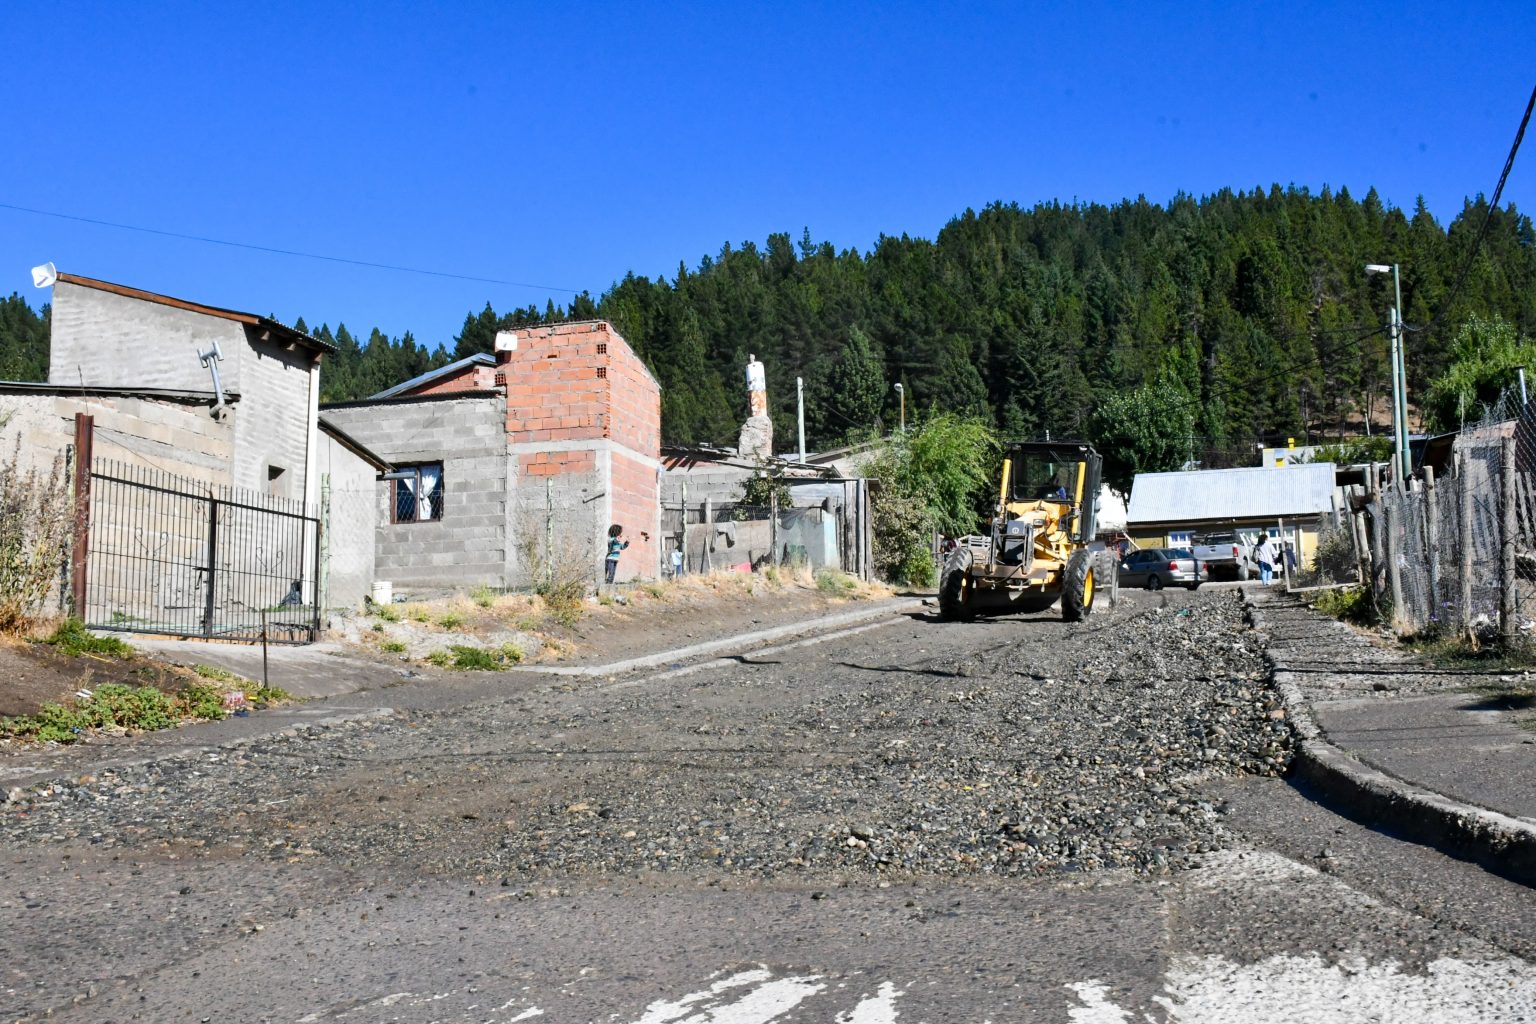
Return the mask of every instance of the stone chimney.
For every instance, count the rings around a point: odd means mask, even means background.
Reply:
[[[773,456],[773,427],[768,411],[764,365],[751,354],[746,369],[746,373],[749,401],[749,415],[741,429],[738,446],[740,455],[764,461]]]

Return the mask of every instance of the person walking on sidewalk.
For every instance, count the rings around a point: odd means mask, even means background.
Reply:
[[[607,553],[605,558],[606,582],[611,585],[615,582],[617,568],[621,552],[629,546],[629,542],[621,540],[622,526],[618,524],[612,524],[608,531]]]
[[[1264,586],[1269,586],[1272,582],[1275,556],[1271,545],[1271,541],[1267,534],[1262,534],[1254,550],[1254,557],[1259,566],[1261,581]]]

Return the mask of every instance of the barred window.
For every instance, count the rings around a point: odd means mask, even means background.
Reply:
[[[441,520],[443,516],[444,496],[444,484],[443,467],[441,463],[429,463],[413,466],[400,467],[400,475],[392,479],[392,522],[398,523]]]

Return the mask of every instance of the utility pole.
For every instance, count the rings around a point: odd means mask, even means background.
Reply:
[[[900,406],[900,432],[905,433],[905,399],[904,388],[901,383],[895,383],[894,388],[898,395]]]
[[[1391,273],[1393,277],[1395,303],[1390,321],[1393,403],[1394,442],[1397,452],[1394,467],[1394,474],[1405,488],[1412,471],[1412,463],[1408,445],[1406,398],[1406,373],[1404,355],[1402,305],[1399,264],[1368,264],[1365,268],[1367,273]]]
[[[805,425],[804,398],[803,378],[797,376],[796,380],[797,390],[797,410],[799,453],[799,462],[803,464],[806,460]]]

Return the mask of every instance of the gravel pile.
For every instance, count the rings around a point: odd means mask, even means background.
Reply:
[[[927,622],[877,631],[862,648],[817,647],[820,659],[760,664],[627,689],[566,684],[476,708],[319,730],[183,760],[144,765],[8,796],[0,813],[0,840],[10,845],[83,841],[108,847],[202,849],[292,861],[305,859],[499,880],[507,886],[542,877],[679,872],[710,878],[849,878],[1031,873],[1124,867],[1156,872],[1223,845],[1219,812],[1201,792],[1208,779],[1245,774],[1279,774],[1290,757],[1290,730],[1264,674],[1258,642],[1232,593],[1195,595],[1179,608],[1140,596],[1082,625],[998,623],[991,632],[972,626],[970,648],[953,651],[955,627]]]

